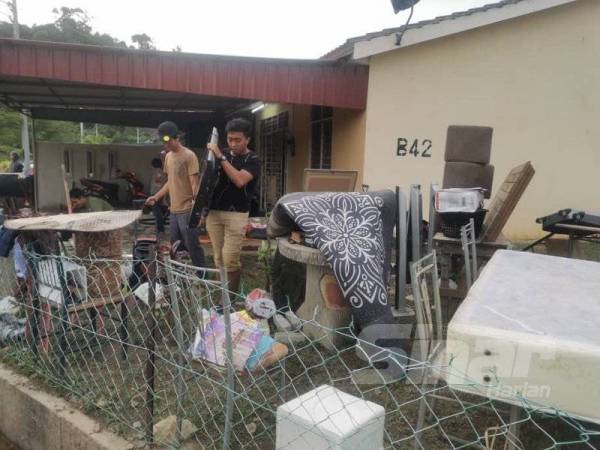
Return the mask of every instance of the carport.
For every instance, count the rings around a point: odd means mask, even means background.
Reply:
[[[163,120],[173,120],[187,132],[187,145],[203,146],[209,129],[214,125],[221,126],[232,115],[251,115],[251,109],[260,102],[296,105],[315,105],[358,110],[364,109],[366,105],[368,78],[368,66],[319,60],[295,60],[206,55],[175,52],[143,51],[130,49],[8,39],[0,39],[0,102],[15,110],[24,111],[33,118],[141,127],[154,127]],[[34,144],[33,155],[38,181],[46,168],[37,164],[37,153]],[[40,185],[36,181],[36,193]]]

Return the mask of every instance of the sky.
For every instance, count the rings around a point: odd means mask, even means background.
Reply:
[[[46,23],[55,20],[51,9],[63,6],[83,8],[89,15],[94,30],[112,35],[131,44],[131,35],[141,33],[149,34],[159,50],[171,50],[179,45],[184,52],[286,58],[317,58],[343,43],[347,38],[404,24],[409,16],[404,12],[394,15],[390,0],[144,0],[18,0],[19,22],[27,25]],[[467,9],[496,1],[492,0],[421,0],[415,7],[412,22]]]

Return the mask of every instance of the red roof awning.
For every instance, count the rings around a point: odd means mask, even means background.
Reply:
[[[0,101],[24,108],[48,108],[55,104],[60,107],[77,106],[77,101],[71,101],[67,93],[62,97],[58,91],[71,83],[87,88],[98,87],[99,95],[88,95],[90,104],[99,99],[104,107],[111,102],[106,98],[107,87],[138,92],[125,105],[123,98],[115,98],[114,106],[124,109],[134,107],[135,99],[142,99],[145,90],[183,94],[176,108],[183,109],[187,98],[204,98],[236,99],[295,104],[319,105],[343,108],[364,109],[366,105],[368,78],[368,66],[317,60],[293,60],[204,55],[172,52],[145,51],[107,47],[7,39],[0,39]],[[35,89],[24,91],[15,87],[22,78],[30,84],[40,82],[39,87],[50,87],[46,98],[34,96]],[[53,95],[53,84],[58,86]]]

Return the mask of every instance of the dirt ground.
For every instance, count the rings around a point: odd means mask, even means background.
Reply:
[[[284,365],[271,372],[250,376],[238,376],[233,421],[232,448],[274,449],[276,408],[284,402],[323,384],[330,384],[346,392],[382,405],[386,408],[385,444],[387,448],[413,448],[418,407],[424,395],[409,377],[392,382],[364,385],[356,382],[355,375],[362,370],[374,369],[357,356],[353,346],[332,351],[313,341],[305,340],[291,348]],[[56,364],[56,355],[36,356],[26,346],[14,345],[0,351],[0,359],[33,378],[46,388],[65,397],[85,412],[100,419],[107,428],[135,442],[143,442],[147,386],[144,376],[148,355],[145,345],[148,334],[147,318],[142,308],[134,310],[129,318],[129,337],[127,359],[123,358],[115,322],[108,321],[107,334],[98,347],[68,355],[63,372]],[[172,317],[163,313],[159,318],[159,337],[155,353],[155,381],[154,423],[179,411],[197,428],[194,439],[203,448],[220,448],[224,425],[224,405],[227,385],[224,373],[201,364],[186,365],[183,374],[183,391],[177,389],[178,370],[181,366],[173,331]],[[428,449],[465,448],[484,445],[484,436],[496,427],[500,427],[494,449],[503,449],[508,413],[505,405],[478,397],[458,394],[440,385],[427,387],[425,392],[444,395],[450,400],[439,400],[433,405],[432,396],[425,397],[431,412],[427,425],[420,438],[423,446]],[[562,448],[577,449],[600,448],[600,430],[592,425],[549,416],[543,412],[529,411],[523,416],[520,433],[524,449]],[[242,256],[242,293],[257,287],[265,288],[267,280],[264,264],[260,263],[255,253],[248,252]],[[577,249],[579,256],[600,262],[600,245],[586,244]],[[183,320],[186,342],[192,341],[194,306],[187,308],[189,316]],[[70,337],[73,342],[89,342],[90,332],[79,330]],[[560,243],[549,248],[541,247],[536,251],[556,254],[562,248]],[[462,444],[450,435],[457,436],[470,445]],[[208,266],[212,265],[212,258],[208,252]]]

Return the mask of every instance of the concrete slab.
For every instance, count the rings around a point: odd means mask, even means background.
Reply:
[[[0,432],[23,450],[48,450],[71,449],[102,450],[128,450],[133,448],[132,444],[112,433],[101,429],[100,423],[82,413],[63,399],[40,390],[25,377],[16,373],[5,365],[0,364],[0,424]]]

